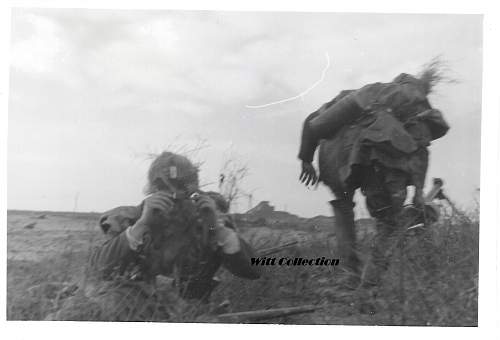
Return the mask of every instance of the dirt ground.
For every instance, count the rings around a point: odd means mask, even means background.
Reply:
[[[7,218],[7,256],[8,260],[38,261],[55,256],[65,251],[70,251],[78,252],[87,251],[92,244],[97,244],[104,241],[98,226],[99,213],[70,213],[48,212],[18,211],[8,211]],[[308,233],[304,231],[288,230],[273,230],[269,227],[243,228],[242,233],[246,239],[250,239],[275,240],[279,238],[282,242],[305,241],[308,237]]]
[[[98,226],[99,213],[91,213],[49,212],[22,211],[8,211],[7,218],[7,227],[8,293],[10,308],[15,308],[17,304],[26,304],[25,298],[37,287],[44,284],[55,284],[77,282],[81,280],[90,249],[106,240]],[[308,232],[281,229],[277,231],[265,226],[239,229],[244,238],[263,249],[294,241],[305,242],[308,238]],[[34,318],[45,312],[41,311]],[[53,272],[52,276],[45,272]]]
[[[21,211],[9,211],[7,217],[7,260],[40,261],[43,259],[52,257],[66,250],[85,251],[91,242],[101,239],[97,225],[98,215],[90,213],[86,214],[56,213]]]
[[[255,281],[241,280],[222,270],[218,275],[223,280],[212,296],[211,303],[217,304],[226,300],[232,301],[229,312],[235,312],[315,304],[318,308],[313,314],[304,314],[270,320],[271,323],[301,324],[383,325],[429,325],[456,326],[477,325],[478,240],[479,223],[454,219],[436,226],[418,239],[410,239],[405,259],[408,269],[402,277],[398,260],[394,259],[376,296],[370,296],[369,292],[362,290],[345,293],[335,288],[336,270],[324,267],[279,267],[266,268],[263,277]],[[8,211],[7,230],[7,320],[42,320],[50,313],[56,311],[63,291],[82,278],[90,248],[105,241],[97,225],[99,213],[69,213],[22,211]],[[243,226],[239,229],[244,238],[258,249],[264,249],[297,240],[299,244],[279,254],[279,256],[301,256],[310,258],[327,255],[335,257],[333,228],[304,225],[273,224],[265,226]],[[357,225],[359,245],[367,245],[373,226],[366,222]],[[378,312],[374,313],[365,308],[365,300],[376,306]]]
[[[40,296],[32,294],[35,288],[46,285],[77,282],[81,279],[90,248],[105,241],[98,226],[99,213],[74,213],[19,211],[8,211],[7,227],[8,291],[8,307],[10,318],[38,319],[43,317],[51,307],[39,303]],[[248,228],[239,228],[243,237],[260,249],[267,249],[277,245],[293,242],[306,243],[311,240],[310,232],[284,228],[254,227]],[[247,291],[247,282],[233,277],[224,272],[222,276],[229,286],[227,289],[221,288],[215,295],[216,300],[223,300],[239,289]],[[309,317],[307,323],[329,323],[320,315],[318,320],[312,321]],[[235,308],[248,309],[244,297]],[[302,323],[303,319],[296,317],[288,320],[293,323]],[[279,303],[274,303],[275,307],[286,305],[286,300]],[[29,313],[17,311],[21,308],[30,309]],[[251,288],[258,290],[259,282]],[[355,320],[347,320],[347,323],[355,323]],[[281,294],[282,286],[279,292],[274,294]],[[230,293],[225,294],[224,289]],[[324,237],[329,233],[324,232]],[[288,281],[287,276],[283,278]],[[290,293],[288,288],[286,294]]]

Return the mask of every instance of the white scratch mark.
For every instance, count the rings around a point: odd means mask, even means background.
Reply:
[[[245,105],[246,108],[255,109],[262,108],[291,101],[299,98],[303,100],[303,97],[312,90],[323,81],[327,71],[329,69],[330,65],[330,61],[329,54],[325,52],[326,61],[326,65],[322,72],[320,79],[318,80],[312,85],[304,91],[297,95],[292,97],[277,101],[261,105]]]

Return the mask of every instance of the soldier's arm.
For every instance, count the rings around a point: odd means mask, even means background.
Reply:
[[[262,271],[260,266],[251,266],[251,258],[257,256],[251,246],[244,240],[240,237],[238,237],[240,248],[236,253],[230,254],[223,253],[223,260],[222,262],[223,266],[236,276],[248,279],[257,279],[261,277]]]
[[[310,121],[319,115],[319,111],[315,111],[306,118],[303,124],[301,139],[301,143],[298,158],[304,162],[311,163],[313,160],[315,151],[318,145],[319,141],[312,135],[311,130],[309,124]]]
[[[345,126],[351,124],[363,115],[365,111],[365,107],[361,105],[357,98],[358,91],[346,90],[339,95],[331,102],[323,106],[318,110],[319,114],[308,122],[308,133],[316,140],[326,139],[333,136]]]
[[[216,230],[218,241],[218,245],[221,250],[221,258],[223,266],[236,276],[248,279],[257,279],[262,275],[260,267],[251,265],[251,258],[257,256],[252,248],[234,229],[219,225]]]
[[[108,240],[103,244],[93,250],[90,259],[90,263],[91,269],[97,273],[105,275],[109,273],[119,266],[127,258],[134,254],[134,252],[131,247],[125,232],[123,232],[118,235]]]
[[[388,96],[389,102],[387,103],[394,107],[398,112],[398,106],[400,106],[399,119],[405,123],[416,121],[425,123],[427,131],[423,132],[423,133],[429,134],[423,138],[428,139],[427,144],[429,145],[431,141],[439,138],[445,135],[448,131],[449,127],[442,114],[439,110],[433,108],[428,100],[426,93],[422,91],[421,87],[416,85],[406,84],[406,86],[396,86],[394,93],[390,96]],[[407,106],[411,103],[410,107]]]
[[[450,128],[448,124],[445,120],[442,114],[439,110],[434,109],[430,108],[426,110],[421,112],[417,116],[417,120],[424,122],[427,126],[429,130],[429,134],[432,140],[438,139],[446,134]]]
[[[220,258],[221,264],[233,274],[240,277],[250,279],[255,279],[259,278],[261,274],[260,269],[256,266],[251,266],[251,258],[256,256],[249,244],[239,236],[234,227],[229,223],[228,216],[217,210],[214,199],[204,193],[197,201],[199,208],[204,211],[203,207],[207,208],[211,207],[212,214],[204,214],[206,219],[205,223],[210,226],[215,225],[215,241],[218,249],[217,254],[220,254]],[[206,276],[211,278],[213,273]],[[223,196],[219,197],[224,200]]]
[[[354,90],[343,90],[334,98],[330,101],[322,105],[319,110],[312,113],[306,118],[303,124],[301,139],[301,144],[299,153],[298,158],[304,162],[309,163],[313,161],[315,151],[317,147],[322,136],[318,137],[318,133],[313,132],[313,128],[311,126],[311,121],[312,121],[348,95],[354,92]]]
[[[131,245],[130,233],[126,233],[127,228],[132,227],[142,212],[140,207],[118,207],[103,214],[99,221],[99,225],[104,234],[110,238],[107,241],[93,250],[90,259],[90,266],[95,272],[106,275],[121,264],[125,260],[135,254],[134,245]]]

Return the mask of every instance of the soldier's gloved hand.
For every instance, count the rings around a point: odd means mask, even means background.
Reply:
[[[207,195],[198,195],[193,198],[198,210],[200,214],[201,219],[205,225],[210,228],[214,228],[216,226],[217,222],[218,215],[215,201],[211,197]]]
[[[315,185],[317,183],[318,179],[316,172],[312,164],[308,162],[302,162],[302,170],[300,175],[299,180],[307,186],[311,184],[311,185]]]
[[[193,194],[191,197],[195,204],[198,210],[199,214],[199,222],[201,222],[203,226],[203,231],[201,235],[201,241],[206,245],[215,250],[217,246],[215,238],[215,227],[217,226],[218,216],[216,205],[215,201],[211,197],[207,195],[201,194]]]
[[[159,191],[153,194],[145,199],[141,217],[139,219],[136,224],[140,224],[145,225],[149,227],[155,226],[162,223],[163,219],[171,210],[174,204],[173,200],[171,198],[169,193]]]
[[[132,250],[137,250],[139,246],[143,243],[143,236],[150,228],[161,224],[165,215],[171,210],[174,204],[168,193],[164,192],[158,192],[153,194],[145,199],[141,216],[134,225],[128,228],[125,233]]]
[[[195,203],[197,207],[202,214],[211,214],[215,216],[217,210],[215,201],[209,196],[207,195],[198,195],[195,199]]]
[[[217,245],[222,249],[223,253],[230,255],[238,252],[241,248],[240,242],[237,233],[232,229],[225,227],[222,220],[222,222],[219,222],[215,229],[215,237]]]

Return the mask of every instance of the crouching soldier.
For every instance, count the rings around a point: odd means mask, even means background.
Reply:
[[[126,206],[113,209],[103,214],[99,221],[100,228],[109,239],[91,253],[88,283],[93,279],[94,284],[86,284],[85,296],[90,299],[97,313],[90,319],[123,321],[128,320],[142,321],[171,320],[176,308],[191,299],[206,302],[218,282],[213,277],[221,265],[240,278],[255,279],[260,277],[259,267],[251,266],[250,258],[255,256],[251,248],[225,219],[223,209],[228,206],[223,197],[216,193],[204,193],[198,189],[198,170],[186,157],[169,152],[164,152],[151,163],[148,175],[147,198],[138,206]],[[158,275],[173,277],[175,289],[170,289],[168,294],[160,294],[155,283]],[[83,319],[63,308],[57,314],[57,319]]]
[[[356,288],[361,278],[365,285],[377,285],[388,264],[387,252],[393,243],[390,239],[402,228],[404,217],[403,205],[407,197],[407,186],[415,186],[415,194],[412,202],[417,209],[425,211],[422,192],[428,165],[428,147],[432,141],[445,135],[449,128],[439,111],[432,108],[427,98],[433,86],[440,76],[437,68],[429,67],[418,78],[408,74],[401,74],[389,83],[376,83],[367,85],[357,90],[342,91],[338,96],[307,117],[304,123],[299,158],[302,162],[301,181],[307,185],[321,181],[330,188],[336,198],[330,202],[335,216],[335,228],[339,254],[345,273],[340,282],[347,287]],[[364,195],[369,212],[376,220],[376,236],[372,246],[371,259],[363,272],[356,248],[356,236],[354,227],[353,194],[359,187]],[[314,153],[319,144],[319,178],[312,164]]]

